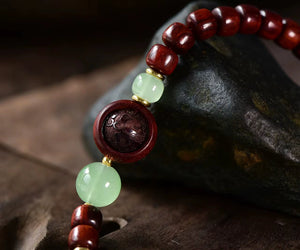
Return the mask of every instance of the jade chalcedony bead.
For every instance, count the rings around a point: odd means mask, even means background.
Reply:
[[[163,93],[164,89],[164,85],[161,79],[158,78],[150,74],[146,73],[140,73],[135,79],[132,85],[132,92],[137,96],[151,103],[157,102],[161,97]]]
[[[102,207],[106,206],[110,204],[116,200],[120,192],[121,187],[121,183],[120,176],[114,168],[107,166],[100,162],[95,162],[85,166],[79,173],[76,180],[76,189],[79,196],[83,201],[97,207]]]

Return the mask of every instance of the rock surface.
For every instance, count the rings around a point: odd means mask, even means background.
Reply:
[[[237,35],[233,37],[215,37],[195,45],[187,55],[180,57],[179,65],[173,74],[165,80],[166,88],[162,99],[151,107],[159,129],[157,143],[153,150],[144,160],[128,165],[114,164],[122,177],[142,179],[156,179],[205,188],[215,192],[229,195],[265,207],[283,211],[300,216],[300,88],[287,77],[256,36]],[[131,99],[131,84],[137,74],[143,72],[146,67],[143,59],[135,70],[130,74],[114,89],[109,92],[94,105],[87,117],[84,128],[84,136],[87,147],[94,157],[99,160],[99,152],[94,143],[92,133],[92,125],[97,114],[106,104],[119,99]],[[201,7],[211,9],[219,4],[208,2],[196,2],[189,5],[157,31],[150,45],[161,42],[161,34],[168,25],[175,21],[184,22],[186,16],[192,11]]]

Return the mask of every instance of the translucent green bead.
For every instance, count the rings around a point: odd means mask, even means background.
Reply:
[[[150,74],[144,73],[140,73],[135,79],[132,85],[132,92],[139,97],[151,103],[157,102],[161,97],[163,93],[164,89],[164,85],[162,81],[156,77]]]
[[[97,207],[102,207],[106,206],[110,204],[116,200],[120,192],[121,187],[121,183],[120,176],[114,168],[107,166],[100,162],[95,162],[85,166],[79,173],[76,180],[76,189],[79,196],[83,201]]]

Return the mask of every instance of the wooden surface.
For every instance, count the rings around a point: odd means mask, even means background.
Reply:
[[[74,208],[81,203],[75,192],[75,183],[76,173],[91,160],[85,151],[81,139],[81,128],[84,117],[89,108],[98,97],[121,80],[137,63],[139,57],[133,57],[108,66],[75,74],[67,67],[63,72],[59,70],[60,65],[52,65],[52,76],[55,81],[48,84],[34,84],[35,71],[5,82],[5,74],[0,74],[1,85],[0,118],[0,245],[0,249],[67,249],[67,239],[71,214]],[[119,198],[114,204],[103,209],[105,221],[100,241],[103,249],[300,249],[300,218],[295,217],[241,203],[228,197],[224,197],[198,190],[192,190],[172,184],[160,183],[130,182],[123,179],[123,188]],[[5,64],[5,58],[0,59],[2,71],[5,65],[7,72],[15,72],[32,61],[30,56],[17,64]],[[39,82],[50,78],[48,73],[40,75]],[[47,53],[52,54],[50,49]]]

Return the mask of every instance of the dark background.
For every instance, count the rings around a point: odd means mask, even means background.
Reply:
[[[56,84],[66,78],[75,74],[83,74],[91,71],[96,68],[103,67],[132,56],[143,54],[154,32],[160,25],[186,5],[190,1],[182,0],[173,1],[159,0],[131,1],[61,0],[43,1],[37,0],[21,1],[23,0],[11,1],[1,1],[0,12],[0,80],[1,88],[0,97],[6,96],[35,88],[42,85]],[[293,0],[285,1],[247,1],[261,8],[268,8],[276,11],[283,16],[289,16],[299,21],[300,16],[299,11],[300,6],[299,1]],[[294,59],[285,51],[274,46],[271,42],[267,42],[268,46],[276,55],[280,62],[296,82],[300,74],[295,72]],[[223,1],[223,5],[236,6],[241,1]]]

